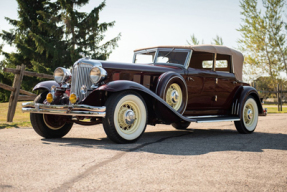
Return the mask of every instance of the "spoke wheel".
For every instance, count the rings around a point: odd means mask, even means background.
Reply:
[[[120,131],[126,134],[130,134],[134,133],[137,129],[141,120],[140,111],[139,107],[135,102],[131,101],[127,101],[120,105],[118,109],[117,107],[115,113],[119,113],[117,114],[119,115],[115,116],[115,120],[120,128]]]
[[[64,136],[69,132],[73,125],[73,123],[65,122],[70,118],[69,116],[51,115],[42,114],[30,113],[30,118],[32,126],[36,133],[45,138],[60,138]],[[45,99],[48,92],[44,92],[36,97],[34,101],[36,103],[43,103]]]
[[[103,120],[104,129],[108,137],[113,141],[117,143],[129,143],[134,142],[140,138],[144,131],[146,127],[147,121],[147,108],[144,100],[141,95],[136,92],[132,91],[123,91],[125,92],[116,93],[109,97],[106,103],[106,116]]]
[[[253,97],[249,96],[244,104],[242,112],[242,118],[240,121],[236,121],[234,122],[237,130],[240,133],[250,133],[254,132],[255,128],[256,128],[258,120],[258,107],[256,102]]]
[[[177,111],[180,107],[182,104],[183,96],[182,91],[180,87],[177,83],[174,83],[170,85],[167,89],[166,93],[166,97],[165,99],[168,104]]]
[[[63,119],[63,117],[62,116],[54,115],[47,115],[43,114],[43,120],[47,127],[53,130],[58,130],[62,128],[66,123]]]

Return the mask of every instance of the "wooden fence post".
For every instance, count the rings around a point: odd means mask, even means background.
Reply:
[[[16,68],[18,70],[20,70],[20,72],[19,74],[15,74],[13,84],[13,86],[12,86],[15,90],[16,91],[11,91],[11,93],[9,101],[9,105],[7,117],[7,122],[12,122],[15,112],[16,108],[21,85],[25,69],[25,65],[23,63],[21,66],[17,65]]]

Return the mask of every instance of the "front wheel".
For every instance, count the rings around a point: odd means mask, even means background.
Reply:
[[[66,121],[68,117],[69,116],[52,115],[42,114],[30,113],[30,118],[33,129],[41,136],[45,138],[60,138],[64,136],[69,132],[73,125],[73,123],[67,123]],[[43,93],[37,96],[34,101],[36,103],[43,103],[46,97],[47,93],[48,92],[43,92]]]
[[[147,122],[147,108],[145,102],[142,97],[138,93],[131,91],[123,91],[125,92],[116,93],[109,97],[106,103],[106,116],[103,120],[103,126],[108,138],[117,143],[130,143],[134,142],[139,139],[145,130]]]
[[[238,132],[244,134],[253,133],[257,125],[258,119],[258,109],[257,104],[253,97],[251,96],[249,96],[244,104],[242,112],[242,117],[240,121],[235,121],[234,123]]]

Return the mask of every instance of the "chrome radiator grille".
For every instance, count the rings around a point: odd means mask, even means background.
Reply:
[[[79,102],[87,96],[87,94],[85,95],[81,94],[80,90],[83,84],[84,85],[89,89],[91,88],[92,83],[90,79],[90,71],[92,67],[92,65],[91,65],[83,63],[81,64],[75,65],[73,69],[72,79],[71,86],[71,93],[75,93],[79,98]]]

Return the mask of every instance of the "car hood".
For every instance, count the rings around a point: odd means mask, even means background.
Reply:
[[[147,71],[156,72],[175,71],[182,71],[184,68],[184,66],[176,66],[160,64],[149,63],[145,64],[126,63],[113,62],[105,61],[100,61],[104,69],[119,69],[123,70],[142,71]]]

